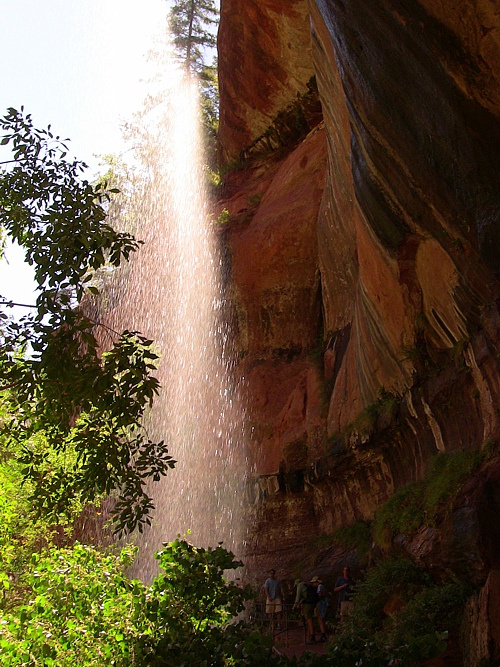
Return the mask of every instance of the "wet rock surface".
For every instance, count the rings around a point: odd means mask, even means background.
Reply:
[[[291,102],[306,93],[311,74],[315,75],[323,121],[310,123],[307,134],[245,160],[225,174],[225,193],[217,207],[229,210],[229,223],[221,233],[227,260],[227,296],[238,355],[236,377],[241,379],[248,409],[249,495],[248,575],[258,583],[271,562],[290,581],[297,573],[337,575],[346,559],[356,567],[356,555],[334,544],[325,547],[320,538],[360,519],[369,521],[394,491],[421,478],[435,453],[491,450],[493,459],[465,487],[452,512],[413,536],[403,536],[393,545],[430,569],[438,579],[449,575],[485,586],[490,572],[498,570],[497,497],[500,493],[496,457],[500,432],[499,189],[500,105],[500,13],[491,1],[405,0],[311,0],[307,3],[254,0],[243,8],[231,0],[223,0],[219,44],[221,63],[221,159],[225,163],[252,155],[246,150]]]

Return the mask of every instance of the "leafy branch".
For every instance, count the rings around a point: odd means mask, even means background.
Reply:
[[[154,506],[146,490],[149,479],[156,481],[175,465],[164,442],[153,443],[143,434],[142,419],[159,391],[159,383],[154,374],[158,357],[153,348],[153,342],[134,332],[116,333],[113,348],[102,352],[97,337],[98,324],[86,315],[84,305],[87,295],[100,293],[94,278],[105,265],[118,266],[142,245],[131,234],[116,232],[107,222],[107,205],[116,190],[103,181],[94,186],[81,177],[87,165],[79,161],[68,161],[68,146],[50,131],[34,129],[30,116],[11,108],[0,121],[0,128],[5,132],[0,144],[11,147],[15,166],[0,172],[0,224],[9,237],[24,248],[27,263],[33,266],[38,292],[35,306],[19,320],[9,317],[5,311],[0,311],[0,387],[9,415],[0,427],[9,442],[27,442],[21,457],[25,477],[33,482],[33,502],[39,513],[63,514],[76,498],[84,502],[94,502],[104,494],[118,493],[114,511],[115,529],[119,534],[144,527]],[[30,445],[30,439],[38,432],[45,433],[47,448],[41,451]],[[0,297],[0,307],[8,308],[15,304]],[[65,457],[53,457],[54,453],[68,453]]]

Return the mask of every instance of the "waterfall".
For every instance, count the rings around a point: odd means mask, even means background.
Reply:
[[[163,389],[146,421],[148,436],[155,440],[165,439],[177,465],[161,482],[150,487],[156,507],[152,524],[139,539],[140,551],[138,565],[140,578],[150,579],[156,568],[151,556],[165,542],[191,531],[189,539],[198,546],[216,546],[219,541],[239,555],[243,552],[242,509],[245,462],[242,413],[236,389],[231,380],[228,332],[223,317],[224,303],[221,279],[221,259],[208,209],[205,191],[196,82],[185,75],[168,59],[162,65],[166,73],[159,92],[150,94],[147,111],[138,115],[128,129],[138,160],[133,169],[140,176],[130,190],[130,204],[125,213],[122,206],[116,225],[131,215],[134,220],[134,232],[145,244],[124,268],[113,276],[101,308],[105,310],[108,323],[118,330],[137,330],[154,340],[161,358],[157,373]]]

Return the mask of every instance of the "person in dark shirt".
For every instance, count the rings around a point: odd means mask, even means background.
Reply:
[[[349,613],[350,609],[351,600],[354,590],[355,582],[350,575],[350,567],[344,567],[342,576],[338,578],[333,592],[338,593],[338,608],[340,612],[341,623]]]

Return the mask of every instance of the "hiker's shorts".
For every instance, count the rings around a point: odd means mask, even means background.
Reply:
[[[282,611],[282,603],[281,598],[278,597],[271,601],[268,598],[266,601],[266,612],[267,614],[276,613],[281,613]]]
[[[311,619],[315,616],[314,615],[316,605],[312,604],[304,604],[303,602],[302,607],[302,612],[306,620]]]

